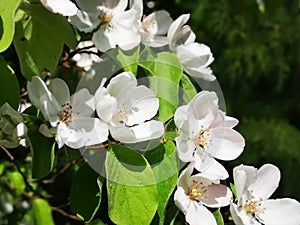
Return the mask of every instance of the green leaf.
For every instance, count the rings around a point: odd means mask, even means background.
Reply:
[[[160,101],[159,110],[159,119],[164,122],[168,120],[173,116],[178,105],[179,83],[182,77],[183,73],[183,69],[181,64],[176,54],[168,52],[159,52],[156,57],[150,50],[144,50],[143,54],[141,55],[139,65],[144,68],[152,74],[152,76],[148,77],[150,81],[150,86]]]
[[[125,72],[126,71],[130,71],[137,76],[138,62],[139,55],[140,49],[139,45],[138,47],[134,48],[133,49],[128,51],[124,51],[119,48],[118,48],[117,52],[118,51],[116,58],[118,59],[122,66]]]
[[[154,176],[150,166],[142,155],[125,146],[117,145],[111,145],[107,155],[106,163],[107,181],[109,216],[114,223],[124,225],[130,224],[148,225],[152,221],[158,206],[157,195]]]
[[[22,190],[25,190],[26,185],[22,176],[18,171],[8,171],[6,174],[6,176],[9,181],[13,186],[18,188]],[[19,195],[20,195],[22,194],[18,191],[14,192],[17,193]]]
[[[14,16],[15,12],[18,7],[20,0],[8,0],[10,1],[4,0],[0,0],[0,52],[2,52],[6,50],[10,45],[13,39],[14,33]]]
[[[197,93],[197,91],[195,87],[187,75],[183,74],[182,79],[181,77],[180,85],[182,88],[182,98],[183,104],[185,104],[189,103],[192,99]]]
[[[237,196],[236,193],[235,185],[232,183],[230,183],[230,188],[236,199]]]
[[[177,162],[176,147],[172,141],[168,141],[167,143],[161,144],[154,149],[146,151],[144,155],[153,168],[153,173],[157,182],[156,186],[158,195],[158,213],[160,220],[159,224],[164,224],[166,207],[169,199],[176,186],[177,181],[178,177],[178,171]]]
[[[93,218],[99,207],[101,202],[101,197],[103,181],[99,178],[99,174],[94,171],[88,164],[89,163],[84,163],[77,171],[72,182],[70,198],[71,204],[71,211],[75,213],[86,222],[90,222]]]
[[[217,224],[218,225],[224,225],[224,221],[222,215],[220,211],[220,208],[216,210],[213,212],[213,214],[216,220]]]
[[[64,44],[65,43],[70,47],[75,48],[76,44],[75,37],[71,28],[64,17],[58,14],[54,14],[45,9],[42,5],[36,4],[38,5],[30,5],[28,9],[30,12],[30,16],[24,14],[22,18],[16,23],[16,33],[14,39],[14,44],[20,61],[22,74],[29,80],[35,75],[41,75],[43,72],[48,71],[53,72],[57,65],[61,56]]]
[[[13,70],[12,69],[6,62],[3,58],[4,57],[0,56],[0,106],[7,102],[10,106],[12,106],[16,111],[18,108],[20,97],[20,91],[18,81]]]
[[[52,213],[51,208],[46,200],[38,198],[36,198],[35,200],[34,198],[32,205],[34,220],[34,224],[37,225],[46,225],[44,224],[51,225],[55,225],[52,217]]]
[[[98,219],[93,221],[89,223],[87,224],[89,225],[104,225],[106,224],[102,222],[102,221]]]
[[[29,134],[30,144],[31,142],[32,158],[32,176],[33,178],[40,179],[44,177],[50,173],[53,167],[54,161],[54,157],[55,142],[53,138],[48,138],[39,133],[40,132],[37,132]]]

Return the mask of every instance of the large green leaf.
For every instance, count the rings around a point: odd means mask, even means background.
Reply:
[[[89,163],[84,163],[78,170],[75,175],[72,183],[71,192],[71,208],[72,212],[76,213],[79,217],[88,222],[92,220],[100,205],[101,200],[102,186],[103,183],[98,173],[95,172],[88,164]]]
[[[20,97],[20,93],[18,81],[13,70],[11,68],[0,55],[0,106],[7,102],[11,106],[15,109],[17,110],[19,103]]]
[[[109,215],[111,220],[116,224],[129,225],[134,224],[145,225],[149,225],[154,216],[158,206],[157,191],[156,192],[155,179],[152,170],[150,166],[142,155],[124,146],[118,145],[111,145],[107,155],[106,163],[107,181]]]
[[[176,147],[172,141],[168,141],[167,143],[161,144],[152,150],[146,151],[144,155],[153,168],[153,171],[157,184],[156,184],[158,196],[158,213],[160,220],[160,224],[164,224],[166,207],[169,199],[176,186],[178,176],[178,172],[176,151]]]
[[[28,79],[35,75],[41,75],[43,71],[48,71],[52,72],[56,68],[62,53],[64,42],[70,47],[74,48],[76,44],[75,37],[71,28],[66,19],[60,15],[51,13],[39,4],[36,5],[31,5],[27,8],[30,12],[30,16],[24,14],[16,24],[16,34],[14,38],[14,44],[20,61],[22,74]]]
[[[182,94],[181,99],[182,97],[183,104],[188,104],[197,93],[197,91],[195,87],[187,75],[183,74],[182,79],[181,77],[180,85],[182,88]]]
[[[32,207],[34,219],[34,224],[37,225],[54,225],[54,222],[52,216],[51,208],[46,200],[38,198],[37,198],[33,200]]]
[[[22,190],[25,190],[26,186],[26,185],[22,176],[18,171],[8,171],[6,174],[6,176],[9,181],[13,186],[18,188]],[[20,195],[22,194],[18,191],[15,191],[15,194]]]
[[[116,57],[119,61],[123,67],[124,71],[130,71],[134,74],[137,75],[138,62],[140,46],[137,47],[132,49],[133,50],[125,51],[118,48],[118,53]]]
[[[32,177],[38,179],[40,179],[44,177],[50,173],[53,167],[54,161],[54,152],[55,142],[53,138],[48,138],[44,136],[38,132],[34,132],[34,133],[29,134],[30,144],[31,142],[32,158]]]
[[[139,65],[144,68],[148,71],[154,76],[149,76],[151,90],[152,89],[160,100],[159,111],[159,119],[165,122],[173,116],[178,105],[179,83],[182,77],[183,73],[183,69],[181,64],[176,54],[169,52],[160,52],[155,56],[151,51],[146,49],[141,55]]]
[[[8,0],[10,1],[4,0],[0,0],[0,52],[2,52],[6,50],[10,45],[13,39],[14,33],[14,15],[17,8],[20,2],[20,0]]]

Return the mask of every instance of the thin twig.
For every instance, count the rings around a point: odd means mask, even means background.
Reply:
[[[2,150],[3,150],[10,160],[11,161],[13,162],[14,160],[14,158],[10,153],[5,147],[1,145],[2,146],[0,146]]]
[[[82,223],[82,220],[78,217],[74,215],[69,214],[62,210],[62,209],[52,206],[51,207],[52,211],[53,211],[57,212],[66,217],[77,221],[81,221]]]

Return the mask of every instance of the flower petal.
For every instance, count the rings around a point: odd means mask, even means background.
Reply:
[[[110,81],[107,87],[108,93],[112,96],[116,97],[123,96],[119,93],[129,91],[137,86],[137,81],[134,75],[130,72],[122,72],[110,80]]]
[[[179,187],[183,189],[185,193],[186,196],[188,192],[190,187],[190,184],[192,180],[191,176],[193,172],[195,163],[193,160],[180,174],[177,182],[177,186],[179,189]]]
[[[264,201],[265,212],[260,214],[259,216],[262,220],[263,223],[267,225],[299,225],[300,219],[300,203],[297,201],[293,199],[287,198],[282,198],[284,199],[268,200]]]
[[[63,79],[56,78],[52,80],[51,80],[48,86],[49,91],[51,92],[58,102],[61,105],[65,103],[70,101],[70,93],[69,88],[65,81],[61,80]]]
[[[78,9],[77,9],[76,5],[69,0],[41,0],[41,2],[46,8],[54,13],[58,13],[63,15],[64,16],[72,16],[76,14]]]
[[[214,208],[223,207],[229,205],[232,199],[232,193],[228,187],[224,185],[220,184],[213,184],[208,186],[207,191],[205,194],[205,197],[201,199],[201,202],[207,206],[210,207]]]
[[[185,214],[187,214],[189,207],[192,203],[188,196],[186,194],[183,188],[179,186],[175,192],[174,197],[174,201],[177,207]]]
[[[174,140],[176,141],[177,153],[180,160],[184,162],[189,162],[193,159],[193,155],[195,147],[194,143],[192,141],[183,139],[179,137],[178,137]]]
[[[247,192],[249,186],[255,181],[256,177],[257,170],[255,167],[251,166],[239,165],[233,169],[233,176],[236,192],[238,199],[239,200],[240,200],[243,194]]]
[[[162,122],[153,120],[131,127],[122,126],[114,127],[110,127],[110,132],[112,136],[114,139],[124,143],[135,143],[153,139],[159,138],[163,135],[164,131],[164,127]]]
[[[96,110],[99,117],[100,118],[107,123],[111,120],[117,109],[117,101],[115,97],[112,97],[109,93],[108,95],[107,89],[103,87],[99,87],[95,95],[96,103],[95,101],[96,106]]]
[[[225,128],[221,127],[219,128],[211,129],[211,135],[210,137],[211,141],[207,146],[206,151],[214,157],[219,159],[226,160],[233,160],[237,158],[243,151],[244,150],[245,142],[244,138],[236,131],[230,128]]]
[[[31,81],[32,82],[28,82],[27,87],[29,98],[32,104],[42,111],[42,113],[46,120],[48,120],[54,126],[53,124],[55,124],[58,118],[57,114],[61,111],[61,106],[50,91],[48,89],[46,85],[42,79],[40,77],[34,76]]]
[[[168,30],[168,32],[167,36],[169,40],[170,43],[174,43],[177,41],[173,39],[177,38],[176,37],[176,35],[185,23],[189,20],[190,16],[190,14],[183,14],[174,21],[170,26]]]
[[[191,225],[217,225],[217,223],[213,215],[207,208],[195,201],[193,201],[190,206],[185,216],[187,222]]]
[[[63,123],[59,124],[57,132],[58,132],[56,139],[72,148],[76,149],[87,146],[98,144],[103,142],[108,139],[108,129],[106,124],[100,120],[96,118],[78,118],[67,125]]]
[[[128,4],[128,0],[108,0],[110,1],[105,1],[105,5],[107,8],[114,9],[112,10],[116,13],[119,13],[125,11],[125,8],[126,10]],[[138,0],[134,0],[136,1]]]
[[[264,164],[257,172],[257,177],[255,181],[252,185],[250,185],[248,189],[251,190],[253,196],[257,198],[267,199],[272,195],[279,185],[280,177],[280,170],[275,166],[271,164]]]
[[[71,104],[73,108],[73,112],[78,114],[79,117],[90,117],[93,113],[95,110],[94,96],[89,93],[88,89],[84,88],[82,88],[71,96]]]
[[[98,17],[98,12],[94,13],[96,14],[90,13],[88,13],[82,10],[78,10],[76,15],[69,17],[69,19],[68,19],[70,23],[79,29],[79,30],[87,33],[92,31],[97,28],[98,24],[99,26],[100,21]]]

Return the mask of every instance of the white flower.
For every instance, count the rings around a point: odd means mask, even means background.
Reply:
[[[83,41],[79,43],[76,49],[83,49],[83,50],[73,56],[73,60],[76,61],[76,65],[79,67],[83,68],[86,71],[88,71],[94,63],[97,63],[103,60],[97,55],[98,51],[97,48],[91,46],[93,46],[94,45],[92,41]]]
[[[211,70],[209,66],[213,61],[214,59],[209,47],[203,44],[195,42],[196,36],[188,25],[183,25],[188,21],[190,14],[184,14],[178,18],[171,24],[167,35],[169,42],[169,46],[170,50],[175,52],[180,60],[182,64],[184,69],[189,75],[207,80],[212,81],[216,79]]]
[[[174,195],[174,199],[175,203],[179,208],[185,215],[186,221],[191,225],[217,225],[216,221],[213,215],[206,207],[218,208],[229,205],[232,198],[232,194],[229,188],[224,185],[220,184],[214,182],[215,177],[210,178],[210,177],[200,173],[191,176],[194,167],[193,162],[180,174],[177,185],[177,189]]]
[[[45,8],[46,8],[54,13],[58,13],[63,15],[64,16],[72,16],[76,15],[78,9],[77,9],[76,5],[69,0],[41,0],[41,2]]]
[[[218,100],[217,96],[214,92],[202,91],[195,96],[189,104],[180,107],[175,111],[174,120],[179,132],[179,137],[176,138],[177,151],[180,159],[185,162],[189,162],[195,159],[195,168],[199,171],[218,175],[220,179],[226,179],[228,174],[224,167],[213,158],[224,160],[232,160],[238,157],[241,153],[245,144],[244,139],[238,132],[232,129],[238,122],[236,119],[226,116],[218,107]]]
[[[240,165],[240,166],[234,168],[233,175],[238,203],[237,204],[231,203],[230,210],[234,221],[236,225],[290,225],[300,225],[300,203],[293,199],[287,198],[273,200],[268,198],[270,197],[279,185],[280,177],[280,170],[275,166],[271,164],[265,164],[258,170],[251,166]]]
[[[161,137],[164,132],[164,128],[163,123],[159,121],[151,120],[156,114],[159,106],[159,101],[154,94],[152,90],[142,85],[137,86],[137,81],[134,75],[130,72],[123,72],[110,80],[110,81],[106,88],[101,85],[96,92],[95,96],[96,106],[96,110],[99,117],[109,125],[109,129],[111,134],[114,139],[125,143],[134,143],[144,141]]]
[[[114,48],[118,45],[121,49],[128,50],[136,46],[140,43],[139,26],[139,13],[134,5],[130,10],[125,11],[129,0],[107,1],[109,0],[99,1],[95,1],[75,0],[80,9],[75,16],[69,18],[70,22],[81,31],[86,32],[90,32],[96,29],[98,30],[93,35],[92,39],[95,45],[101,52],[105,52],[109,49]],[[136,4],[141,4],[142,0],[135,0]]]
[[[27,83],[27,89],[30,101],[35,106],[40,109],[45,119],[50,122],[52,127],[57,127],[57,133],[56,138],[59,148],[65,144],[73,148],[77,148],[97,144],[106,141],[108,136],[108,129],[105,123],[96,118],[91,117],[95,109],[94,99],[87,89],[83,88],[70,97],[68,86],[63,80],[57,78],[50,81],[49,89],[41,79],[42,78],[36,77],[32,77],[32,81]],[[45,127],[40,128],[45,131]]]

